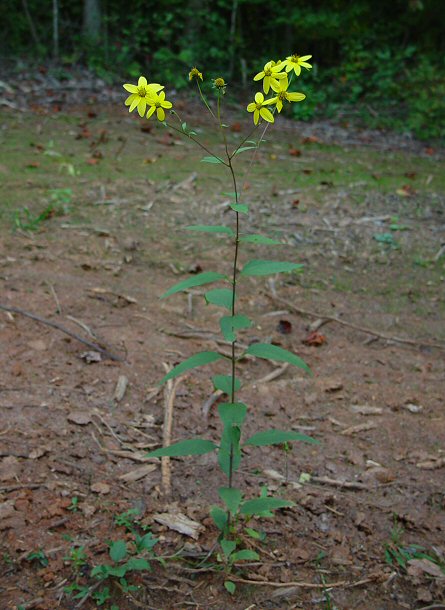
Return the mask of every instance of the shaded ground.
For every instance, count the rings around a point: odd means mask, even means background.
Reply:
[[[61,113],[38,105],[32,114],[4,110],[1,117],[0,305],[19,307],[59,323],[90,341],[103,343],[125,362],[84,354],[91,349],[57,331],[14,313],[0,313],[0,608],[97,608],[91,597],[74,600],[63,589],[70,585],[95,586],[89,569],[108,560],[108,540],[133,539],[123,512],[136,508],[137,530],[147,525],[159,540],[156,553],[169,556],[184,547],[190,562],[169,561],[165,570],[154,561],[154,573],[138,572],[131,582],[140,588],[124,594],[121,584],[109,584],[112,599],[100,607],[137,608],[304,608],[382,610],[433,608],[444,602],[445,529],[444,456],[445,235],[443,162],[441,153],[420,144],[376,134],[354,133],[327,125],[297,125],[284,121],[261,151],[253,167],[240,155],[240,180],[252,213],[243,219],[243,230],[281,238],[284,247],[248,246],[240,256],[304,262],[303,275],[250,280],[240,285],[239,309],[254,319],[257,326],[241,334],[241,342],[270,341],[298,353],[313,369],[314,378],[287,367],[269,381],[260,381],[278,367],[265,361],[245,360],[239,366],[245,384],[238,397],[251,406],[245,434],[269,427],[300,430],[322,441],[320,446],[296,444],[287,461],[280,447],[248,450],[237,483],[254,497],[262,483],[297,505],[255,525],[268,534],[264,544],[245,541],[260,553],[261,562],[239,567],[237,578],[276,583],[271,586],[240,583],[233,598],[223,589],[223,574],[196,567],[218,536],[207,514],[223,482],[212,455],[172,461],[172,496],[164,498],[158,461],[145,459],[146,450],[161,443],[165,395],[155,384],[164,373],[163,362],[171,366],[197,351],[221,348],[217,310],[205,305],[198,289],[159,302],[159,296],[172,284],[199,270],[230,270],[230,247],[224,237],[203,237],[183,231],[183,225],[202,223],[230,224],[232,220],[225,191],[232,190],[223,169],[198,163],[202,155],[189,142],[170,137],[162,127],[150,126],[118,109],[89,105]],[[220,433],[215,405],[204,405],[212,391],[207,369],[199,369],[178,384],[174,406],[173,439],[200,435],[217,440]],[[155,521],[157,513],[180,512],[204,526],[195,541]],[[185,118],[211,146],[206,118],[184,110]],[[230,143],[239,143],[243,119],[235,111],[230,117]],[[414,345],[378,338],[350,324],[391,337],[413,340]],[[123,398],[116,397],[116,384],[129,380]],[[298,484],[302,472],[312,476],[307,483]],[[81,549],[86,559],[75,563]]]

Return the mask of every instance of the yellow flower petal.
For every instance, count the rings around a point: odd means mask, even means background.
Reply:
[[[145,98],[140,98],[137,108],[138,108],[138,112],[141,117],[144,117],[146,109],[147,103]]]
[[[136,95],[135,95],[133,100],[129,108],[129,112],[132,112],[137,106],[140,98]]]
[[[129,92],[132,93],[137,93],[138,90],[137,86],[130,84],[124,84],[123,87],[125,89]]]
[[[300,57],[300,62],[306,61],[311,58],[312,58],[312,55],[308,55]]]
[[[169,109],[172,108],[173,104],[171,102],[167,101],[163,101],[161,104],[163,108]]]
[[[308,69],[312,68],[312,65],[304,61],[300,61],[300,65]]]
[[[255,81],[261,80],[265,75],[264,71],[260,72],[252,79]]]
[[[256,105],[253,101],[252,103],[249,103],[247,107],[247,111],[250,112],[254,112],[255,108],[256,110]]]
[[[282,109],[283,105],[282,101],[278,97],[276,104],[277,111],[280,113]]]
[[[287,94],[287,96],[288,100],[292,102],[298,102],[304,100],[306,97],[306,95],[301,93],[295,92],[291,92]]]
[[[255,109],[254,113],[253,117],[254,115],[254,124],[257,125],[259,121],[259,113],[258,109]]]
[[[263,94],[261,92],[257,92],[255,95],[255,101],[257,104],[261,104],[263,102],[264,98]]]
[[[152,84],[148,84],[146,88],[148,92],[157,92],[165,88],[161,85],[156,83],[150,83]]]
[[[144,76],[140,76],[138,80],[138,87],[148,86],[147,85],[147,80]]]
[[[296,75],[299,76],[301,73],[301,68],[299,64],[298,64],[294,66],[294,70]]]
[[[268,109],[263,107],[264,108],[261,108],[259,112],[262,118],[268,122],[272,123],[274,122],[274,118],[272,114]]]
[[[271,80],[270,76],[265,76],[264,80],[263,81],[263,89],[266,94],[269,92],[271,84]]]
[[[124,103],[126,106],[130,106],[135,98],[136,97],[138,97],[134,94],[130,94],[132,95],[128,96]]]
[[[146,116],[148,120],[151,117],[154,112],[155,112],[156,108],[153,104],[149,109]]]
[[[162,122],[163,121],[165,120],[165,112],[162,107],[158,107],[157,110],[157,116],[158,120]]]

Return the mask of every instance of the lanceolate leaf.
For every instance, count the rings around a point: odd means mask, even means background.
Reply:
[[[210,515],[214,521],[216,526],[222,531],[226,528],[228,521],[228,517],[226,512],[221,507],[217,506],[213,506],[210,510]]]
[[[228,427],[234,425],[241,426],[245,419],[247,412],[247,406],[243,403],[239,402],[237,403],[223,403],[218,406],[218,412],[221,419],[225,427]]]
[[[215,389],[220,390],[226,394],[230,396],[232,389],[232,379],[233,379],[231,375],[214,375],[212,379]],[[241,381],[237,378],[235,378],[235,391],[239,390],[241,386]]]
[[[229,235],[234,236],[233,230],[229,227],[222,225],[190,225],[185,227],[185,229],[193,231],[212,233],[220,233]]]
[[[223,163],[223,160],[215,156],[206,156],[201,159],[201,163],[202,162],[217,164]]]
[[[217,281],[221,279],[226,279],[227,276],[223,274],[215,272],[203,272],[186,279],[180,282],[172,287],[166,292],[161,296],[161,299],[165,298],[175,293],[183,291],[188,289],[194,287],[206,284]]]
[[[262,235],[256,234],[251,234],[253,235],[248,235],[240,237],[239,241],[244,242],[257,244],[272,245],[284,245],[279,241]]]
[[[245,328],[250,328],[252,325],[252,323],[247,316],[243,315],[236,315],[234,316],[223,316],[220,320],[221,331],[224,337],[227,341],[232,342],[236,340],[236,336],[233,330],[237,330]]]
[[[218,448],[216,444],[209,440],[196,438],[198,439],[188,439],[163,448],[158,449],[147,454],[147,457],[162,457],[166,456],[173,457],[195,455],[200,455],[212,452]]]
[[[270,497],[265,497],[263,498],[258,498],[244,502],[242,504],[240,508],[240,513],[246,515],[259,515],[266,511],[275,510],[281,508],[290,507],[295,506],[293,502],[284,500],[280,498]]]
[[[263,260],[251,260],[246,264],[241,272],[241,275],[250,276],[258,276],[278,273],[285,272],[289,272],[302,269],[303,265],[294,263]]]
[[[115,562],[118,562],[122,560],[126,557],[127,553],[127,546],[125,541],[120,539],[111,543],[109,554],[111,559]]]
[[[161,385],[170,379],[172,379],[191,369],[202,366],[221,359],[225,359],[225,357],[220,354],[216,352],[210,351],[205,351],[196,354],[187,359],[175,367],[160,381],[160,385]]]
[[[233,291],[227,288],[221,288],[219,289],[213,289],[205,293],[205,298],[207,302],[215,305],[227,308],[230,311],[232,307],[233,295]]]
[[[238,148],[235,152],[234,152],[232,156],[235,156],[245,151],[246,151],[258,148],[256,147],[258,146],[246,146]]]
[[[220,497],[227,507],[232,514],[236,514],[242,499],[242,494],[240,490],[236,488],[219,488],[218,492]]]
[[[306,363],[300,358],[293,353],[278,346],[264,343],[254,343],[248,347],[245,353],[261,358],[271,360],[287,362],[304,370],[312,376],[312,372]]]
[[[249,209],[248,205],[244,204],[231,204],[230,206],[232,210],[233,210],[240,213],[247,214]]]
[[[319,441],[309,436],[296,432],[292,431],[270,430],[266,430],[253,435],[245,441],[244,445],[248,445],[261,446],[279,444],[292,441],[304,441],[310,443],[319,444]]]

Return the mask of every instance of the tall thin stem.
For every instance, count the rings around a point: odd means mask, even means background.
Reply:
[[[234,253],[232,275],[232,294],[231,313],[232,319],[236,314],[236,296],[237,274],[237,269],[239,246],[239,231],[240,225],[239,216],[239,212],[235,210],[236,217],[236,221],[234,241]],[[235,198],[235,205],[239,204],[238,195],[238,191],[236,177],[232,162],[233,155],[229,154],[227,139],[221,119],[221,94],[219,94],[217,104],[217,118],[223,137],[228,167],[231,173]],[[235,403],[236,391],[236,336],[231,345],[231,374],[232,378],[231,391],[231,403]],[[233,474],[233,460],[234,456],[233,447],[231,443],[229,461],[229,488],[232,488]],[[228,520],[230,524],[230,510],[228,513]]]

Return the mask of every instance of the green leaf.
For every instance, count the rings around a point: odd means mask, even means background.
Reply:
[[[229,311],[232,307],[233,295],[233,290],[226,288],[216,288],[218,289],[213,289],[205,293],[206,302],[215,305],[227,308]]]
[[[218,412],[224,426],[230,426],[234,425],[241,426],[245,419],[247,412],[247,406],[243,403],[240,402],[236,403],[223,403],[218,406]]]
[[[220,497],[227,507],[232,514],[236,514],[238,510],[240,504],[242,500],[242,493],[239,489],[235,488],[230,488],[222,487],[218,489],[218,491]]]
[[[254,539],[259,540],[263,540],[265,536],[264,537],[264,533],[261,533],[251,528],[247,527],[245,527],[244,530],[246,533],[247,534]]]
[[[240,237],[239,241],[244,242],[257,244],[272,245],[284,245],[280,241],[257,234],[251,234],[253,235],[248,235]]]
[[[226,512],[221,507],[217,506],[212,506],[210,510],[210,515],[218,529],[221,531],[224,531],[228,523],[228,516]]]
[[[241,432],[239,426],[234,425],[224,429],[221,439],[218,454],[218,463],[222,471],[230,478],[230,471],[235,472],[239,467],[241,460],[240,440]]]
[[[214,375],[212,379],[215,389],[220,390],[226,394],[230,395],[232,391],[232,375]],[[235,378],[235,391],[239,390],[241,386],[241,381],[237,378]]]
[[[220,319],[220,323],[221,331],[224,337],[227,341],[232,342],[236,340],[236,334],[232,331],[252,327],[252,322],[247,316],[243,315],[236,315],[234,316],[225,316]]]
[[[151,571],[151,567],[149,562],[145,559],[140,557],[132,557],[126,562],[125,566],[127,569],[127,571],[133,570],[136,571]]]
[[[236,584],[231,581],[225,581],[224,584],[224,586],[228,592],[232,595],[235,593],[236,589]]]
[[[203,272],[186,279],[180,282],[172,287],[159,298],[163,299],[175,293],[183,291],[189,288],[206,284],[228,277],[223,274],[215,272]]]
[[[201,159],[201,163],[202,162],[217,164],[224,163],[223,160],[218,157],[214,156],[206,156]]]
[[[147,454],[147,457],[161,457],[166,456],[173,457],[195,455],[200,455],[212,452],[217,449],[217,445],[210,440],[195,438],[197,439],[189,439],[175,443],[167,447],[160,448]]]
[[[232,156],[235,156],[245,151],[251,150],[253,149],[257,149],[257,146],[245,146],[239,148],[234,152]]]
[[[279,444],[291,441],[303,441],[315,444],[319,444],[319,441],[309,436],[293,431],[284,431],[272,429],[270,430],[259,432],[253,435],[244,442],[245,445],[261,446]]]
[[[139,552],[143,550],[150,550],[157,544],[158,540],[159,539],[156,539],[150,531],[143,536],[142,537],[136,536],[136,541],[137,547]]]
[[[251,560],[256,561],[260,559],[259,555],[255,551],[248,549],[243,549],[231,555],[231,561],[233,562],[245,560]]]
[[[236,199],[237,195],[237,193],[233,191],[234,192],[223,192],[222,194],[225,196],[231,197]]]
[[[183,132],[186,132],[187,127],[187,123],[185,122],[184,121],[181,125]]]
[[[229,540],[223,538],[223,539],[220,540],[220,544],[223,551],[224,555],[228,558],[231,554],[236,548],[236,542]]]
[[[225,359],[226,358],[217,352],[209,351],[204,351],[196,354],[187,359],[175,367],[166,375],[163,378],[159,383],[161,385],[170,379],[172,379],[180,375],[184,372],[191,369],[202,366],[221,359]]]
[[[202,232],[213,233],[220,233],[229,235],[234,237],[234,231],[229,227],[222,225],[190,225],[185,227],[186,230]]]
[[[232,210],[239,213],[248,214],[249,209],[248,205],[244,204],[231,204],[230,206]]]
[[[241,275],[248,276],[259,276],[284,272],[289,272],[302,269],[304,265],[295,263],[263,260],[251,260],[246,264],[241,272]]]
[[[278,346],[265,343],[253,343],[248,348],[245,353],[261,358],[271,360],[287,362],[304,370],[312,376],[312,371],[304,361],[293,353]]]
[[[276,510],[276,509],[295,506],[293,502],[284,500],[280,498],[268,497],[258,498],[251,500],[243,502],[240,509],[240,513],[246,515],[260,515],[266,511]]]
[[[112,542],[109,552],[111,558],[114,562],[118,562],[122,560],[126,557],[127,553],[127,546],[125,540],[119,540]]]

